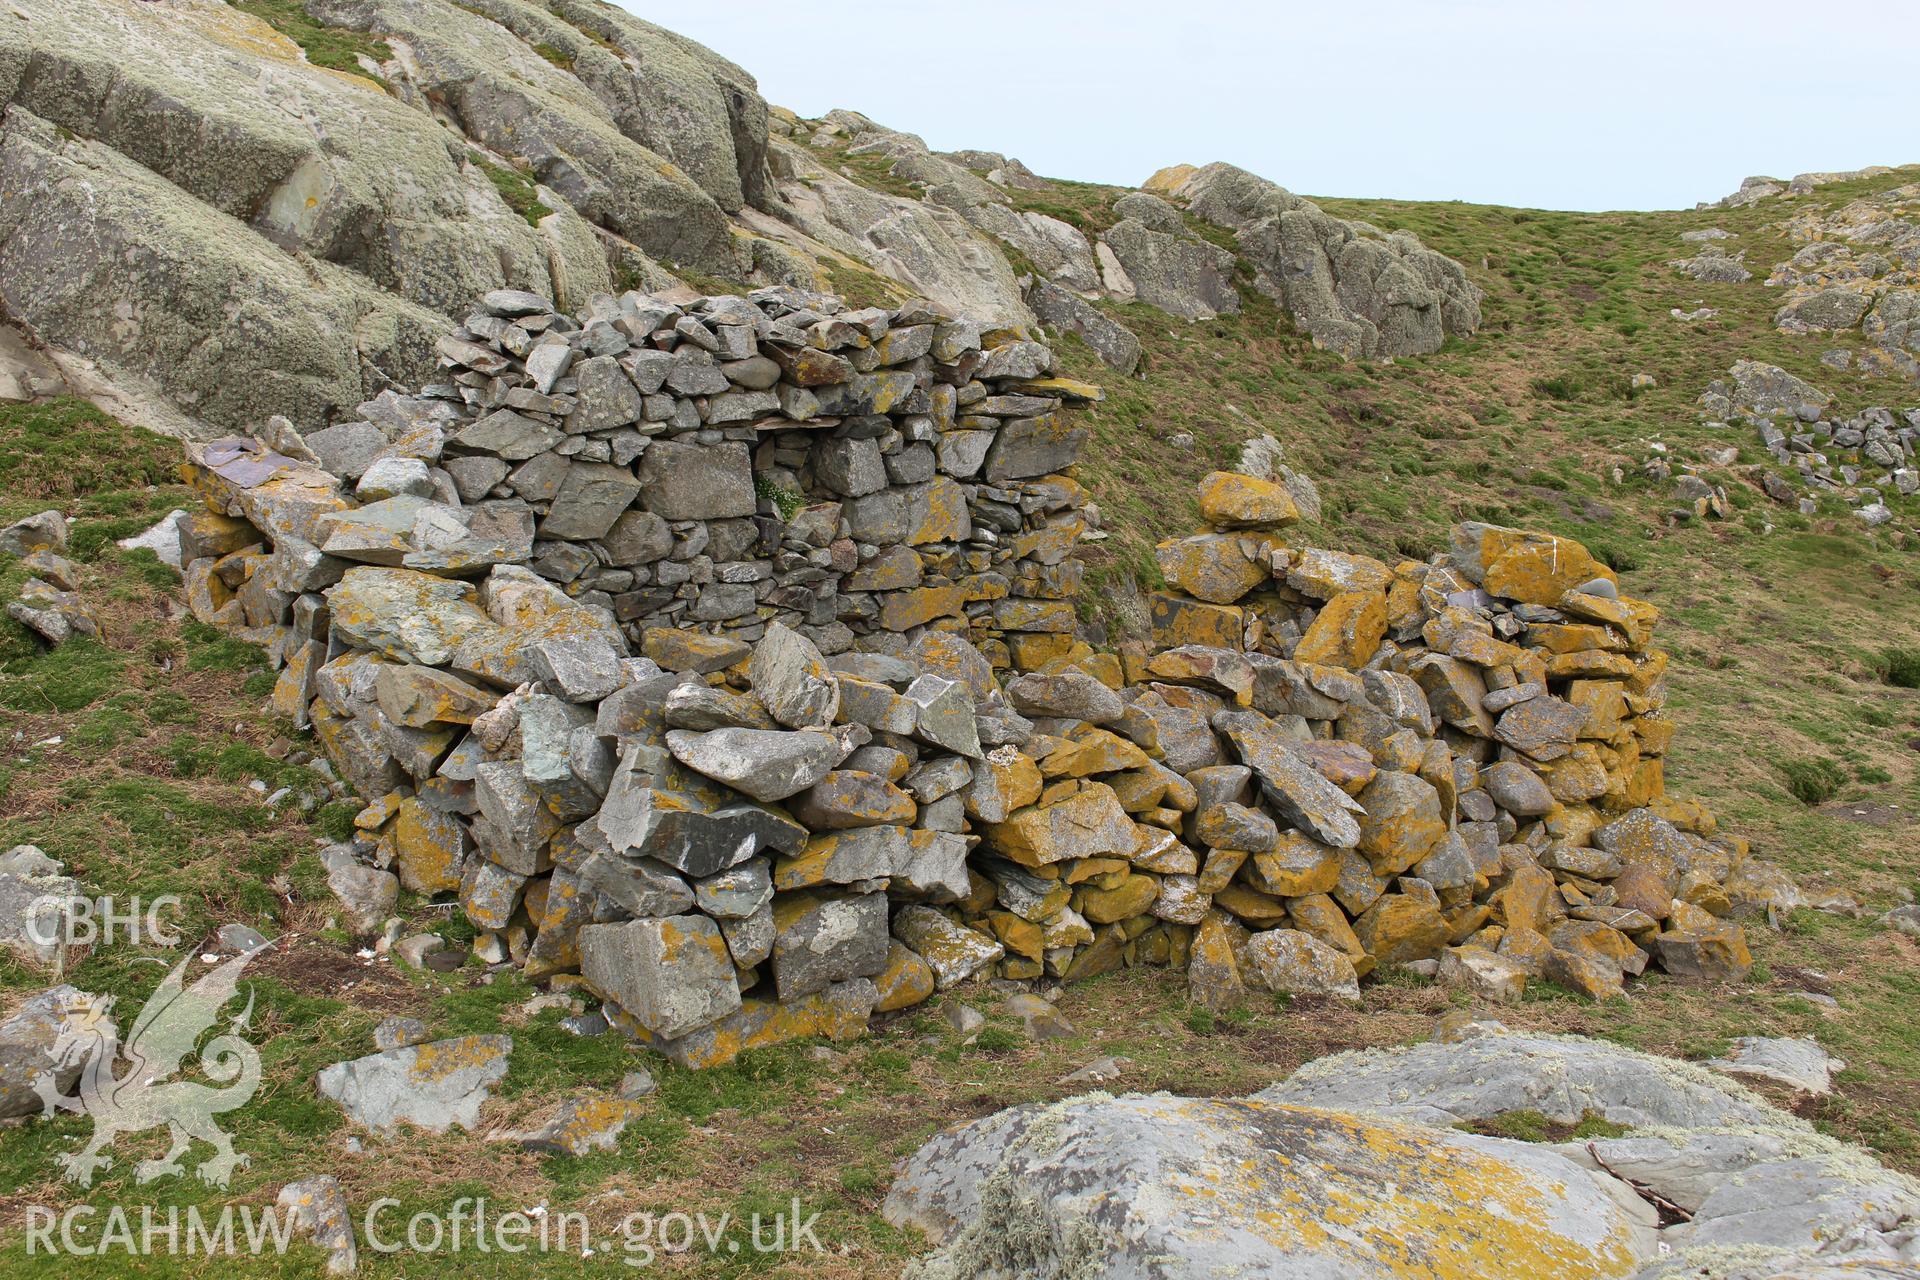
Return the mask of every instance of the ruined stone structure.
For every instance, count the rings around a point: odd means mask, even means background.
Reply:
[[[1348,998],[1376,967],[1412,963],[1501,999],[1540,976],[1597,998],[1656,960],[1676,975],[1739,976],[1749,961],[1735,913],[1788,902],[1793,888],[1697,807],[1664,795],[1665,720],[1652,607],[1620,595],[1613,573],[1567,539],[1469,523],[1446,555],[1395,564],[1287,542],[1300,508],[1287,484],[1216,472],[1199,493],[1207,531],[1163,544],[1149,640],[1099,654],[1073,634],[1087,509],[1070,470],[1086,436],[1072,409],[1100,391],[1055,377],[1044,345],[917,306],[853,312],[833,298],[774,288],[741,297],[603,294],[573,318],[524,293],[492,293],[441,348],[441,380],[364,404],[362,420],[302,435],[286,420],[191,451],[210,508],[178,524],[191,602],[200,617],[263,644],[281,669],[275,705],[314,732],[364,808],[355,839],[323,855],[352,929],[377,931],[400,891],[456,895],[487,959],[595,995],[613,1026],[692,1066],[795,1035],[856,1035],[868,1019],[978,975],[1075,978],[1136,962],[1186,966],[1197,998],[1226,1006],[1253,988]]]

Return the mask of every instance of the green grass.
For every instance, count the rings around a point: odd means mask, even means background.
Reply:
[[[0,403],[0,515],[8,522],[53,505],[86,516],[127,515],[140,505],[134,489],[178,483],[181,458],[176,442],[123,426],[90,403],[74,398],[62,398],[40,404]]]
[[[1895,648],[1887,650],[1882,656],[1884,667],[1884,678],[1888,684],[1898,688],[1911,689],[1920,688],[1920,649]]]
[[[1535,1143],[1578,1141],[1625,1136],[1629,1129],[1592,1112],[1586,1113],[1578,1123],[1571,1125],[1555,1122],[1537,1110],[1524,1109],[1500,1113],[1484,1121],[1465,1126],[1471,1132]]]
[[[228,0],[233,7],[264,21],[300,46],[313,65],[377,80],[361,67],[358,58],[363,56],[385,63],[393,57],[392,49],[383,41],[361,32],[324,25],[311,16],[300,0]]]
[[[469,160],[485,174],[508,207],[525,219],[529,225],[537,227],[541,220],[555,211],[540,202],[532,175],[519,170],[495,163],[475,152],[469,154]]]
[[[1780,767],[1787,780],[1789,790],[1796,799],[1809,806],[1821,804],[1837,795],[1848,779],[1845,771],[1831,760],[1823,758],[1795,758],[1782,761]]]
[[[756,474],[755,489],[757,497],[774,502],[782,521],[791,521],[796,513],[806,504],[806,497],[798,491],[779,487],[764,476]]]

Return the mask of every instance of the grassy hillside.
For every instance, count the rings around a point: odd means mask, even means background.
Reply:
[[[1419,1039],[1451,998],[1403,974],[1370,985],[1360,1010],[1266,1000],[1222,1018],[1187,1006],[1182,976],[1138,971],[1070,988],[1060,1005],[1076,1034],[1033,1044],[985,991],[952,992],[850,1046],[779,1048],[694,1076],[615,1042],[570,1037],[517,974],[420,974],[357,957],[335,930],[313,847],[351,817],[286,756],[312,747],[260,709],[270,681],[261,653],[188,623],[172,574],[111,544],[190,498],[172,477],[173,448],[73,403],[0,409],[0,523],[55,504],[79,519],[74,556],[92,566],[84,593],[108,625],[105,638],[42,655],[16,625],[0,619],[0,847],[34,840],[96,887],[184,896],[190,947],[230,920],[289,941],[256,969],[266,1086],[229,1127],[253,1160],[228,1195],[186,1181],[135,1191],[131,1164],[165,1145],[157,1133],[121,1140],[106,1180],[87,1193],[57,1182],[53,1156],[85,1137],[87,1121],[70,1117],[0,1135],[0,1269],[11,1275],[65,1274],[70,1262],[26,1256],[18,1208],[29,1203],[267,1203],[289,1177],[337,1171],[357,1211],[382,1194],[443,1211],[464,1194],[584,1210],[604,1229],[636,1210],[750,1213],[802,1199],[831,1258],[692,1253],[656,1264],[673,1275],[891,1275],[920,1244],[879,1220],[891,1164],[939,1127],[1019,1101],[1079,1091],[1058,1078],[1101,1054],[1134,1060],[1116,1087],[1224,1094],[1259,1087],[1329,1049]],[[1095,551],[1094,599],[1150,575],[1153,541],[1193,525],[1192,481],[1264,430],[1322,485],[1327,515],[1300,540],[1389,556],[1429,554],[1464,516],[1544,527],[1584,539],[1662,610],[1679,732],[1668,778],[1814,887],[1849,890],[1880,911],[1919,885],[1920,692],[1888,683],[1889,653],[1920,646],[1920,549],[1835,507],[1809,519],[1771,504],[1738,473],[1764,456],[1747,432],[1699,426],[1692,399],[1739,357],[1773,361],[1840,394],[1843,408],[1920,403],[1920,388],[1835,374],[1816,359],[1834,340],[1776,334],[1761,277],[1792,250],[1770,226],[1800,204],[1693,213],[1574,215],[1459,205],[1324,201],[1337,214],[1405,228],[1462,261],[1488,293],[1483,331],[1428,358],[1361,366],[1313,349],[1257,294],[1240,316],[1190,326],[1142,306],[1115,309],[1147,346],[1146,377],[1121,382],[1069,341],[1069,370],[1109,386],[1083,470],[1113,535]],[[1807,911],[1755,936],[1753,981],[1737,989],[1700,988],[1653,975],[1608,1005],[1581,1004],[1539,983],[1508,1023],[1584,1032],[1696,1058],[1740,1034],[1812,1034],[1851,1064],[1835,1097],[1807,1109],[1815,1121],[1920,1170],[1920,951],[1873,921]],[[506,1026],[517,1039],[512,1069],[479,1134],[411,1138],[351,1156],[342,1118],[311,1091],[319,1067],[371,1049],[370,1027],[391,1012],[421,1017],[437,1036]],[[607,1090],[644,1061],[663,1086],[612,1156],[544,1157],[485,1142],[485,1130],[529,1127],[562,1098]],[[1689,459],[1704,445],[1736,444],[1735,521],[1668,526],[1672,489],[1640,472],[1654,441]],[[1678,232],[1713,224],[1739,233],[1755,282],[1700,286],[1663,265],[1687,251]],[[173,955],[122,949],[81,963],[71,980],[138,1007]],[[1064,184],[1020,201],[1097,228],[1117,191]],[[267,1267],[165,1259],[93,1263],[100,1275],[256,1275]],[[468,1253],[430,1266],[436,1276],[550,1274],[555,1261]],[[435,906],[402,899],[412,924],[467,942],[466,925]],[[987,1031],[964,1043],[940,1013],[960,999],[991,1015]],[[362,1257],[362,1275],[423,1275],[421,1259]],[[44,985],[39,976],[0,962],[0,1000]],[[578,1262],[585,1272],[626,1273],[618,1248]],[[1823,205],[1900,179],[1820,189]],[[0,557],[0,599],[19,592],[20,567]],[[1667,313],[1705,303],[1720,316],[1686,325]],[[282,1274],[311,1274],[311,1251],[288,1257]],[[1822,1011],[1806,991],[1832,991],[1840,1007]]]
[[[1584,215],[1453,204],[1324,200],[1331,213],[1405,229],[1463,262],[1487,293],[1482,331],[1429,357],[1382,364],[1351,363],[1314,349],[1250,289],[1242,314],[1188,326],[1141,305],[1115,309],[1149,351],[1143,380],[1103,379],[1110,398],[1091,413],[1097,440],[1083,469],[1114,534],[1103,550],[1113,579],[1148,576],[1152,543],[1193,526],[1192,480],[1232,461],[1248,435],[1269,431],[1322,487],[1323,524],[1298,536],[1341,548],[1421,558],[1445,546],[1448,526],[1467,517],[1544,528],[1583,540],[1665,613],[1661,635],[1679,660],[1668,684],[1682,727],[1669,782],[1706,800],[1762,849],[1814,883],[1882,896],[1917,884],[1910,829],[1853,822],[1855,804],[1812,809],[1788,790],[1813,762],[1831,762],[1840,799],[1911,809],[1920,802],[1915,747],[1920,695],[1885,681],[1894,656],[1920,648],[1920,547],[1892,526],[1874,532],[1834,498],[1810,519],[1766,499],[1748,469],[1770,461],[1748,428],[1711,429],[1700,421],[1694,399],[1741,357],[1773,362],[1837,394],[1836,415],[1872,405],[1920,405],[1920,387],[1895,378],[1866,379],[1820,365],[1821,351],[1862,344],[1859,334],[1790,336],[1771,327],[1778,294],[1760,281],[1795,249],[1773,225],[1809,203],[1772,201],[1744,210]],[[1703,447],[1738,447],[1738,462],[1702,474],[1728,489],[1737,519],[1673,524],[1673,483],[1643,473],[1657,443],[1676,461],[1700,462]],[[1712,225],[1734,232],[1756,278],[1747,284],[1701,285],[1664,265],[1693,251],[1678,234]],[[1065,186],[1032,204],[1093,226],[1117,191]],[[1894,176],[1819,189],[1812,200],[1829,207],[1900,183]],[[1101,367],[1076,340],[1064,344],[1075,374],[1100,379]],[[1669,314],[1706,305],[1719,315],[1688,323]],[[1637,373],[1653,375],[1655,387],[1632,390]]]

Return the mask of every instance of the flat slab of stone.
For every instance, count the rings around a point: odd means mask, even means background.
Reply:
[[[455,1126],[470,1130],[477,1126],[480,1108],[507,1070],[513,1043],[507,1035],[471,1035],[376,1053],[327,1067],[318,1074],[317,1087],[320,1095],[340,1104],[353,1124],[388,1135],[404,1123],[439,1134]]]
[[[1599,1041],[1539,1034],[1481,1036],[1458,1044],[1422,1044],[1403,1049],[1356,1051],[1317,1060],[1255,1096],[1292,1105],[1323,1107],[1452,1126],[1521,1110],[1535,1111],[1558,1123],[1576,1124],[1590,1111],[1614,1123],[1634,1126],[1737,1127],[1774,1125],[1778,1114],[1745,1089],[1697,1065],[1657,1057]]]
[[[1635,1280],[1832,1280],[1913,1275],[1912,1224],[1920,1219],[1920,1183],[1699,1067],[1577,1037],[1509,1033],[1495,1022],[1408,1049],[1338,1054],[1306,1065],[1285,1083],[1243,1100],[1095,1094],[1051,1104],[1025,1104],[944,1132],[903,1163],[883,1210],[890,1222],[921,1228],[939,1248],[906,1271],[918,1280],[1027,1276],[1274,1277],[1336,1280],[1414,1277],[1631,1277]],[[1548,1145],[1462,1134],[1459,1122],[1533,1110],[1563,1124],[1592,1111],[1639,1131]],[[1300,1106],[1309,1097],[1338,1106]]]
[[[1781,1085],[1806,1093],[1822,1095],[1832,1092],[1832,1073],[1845,1069],[1846,1063],[1830,1056],[1816,1041],[1809,1039],[1765,1037],[1739,1037],[1726,1057],[1709,1060],[1704,1064],[1711,1069],[1736,1079]]]

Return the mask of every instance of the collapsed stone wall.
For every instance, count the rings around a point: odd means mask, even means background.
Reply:
[[[1853,507],[1855,516],[1874,526],[1890,523],[1896,516],[1885,500],[1920,494],[1920,471],[1914,464],[1920,453],[1920,408],[1897,409],[1873,405],[1845,418],[1829,411],[1836,397],[1774,365],[1743,359],[1730,368],[1727,378],[1714,380],[1697,400],[1702,416],[1712,424],[1741,423],[1753,429],[1779,469],[1758,468],[1760,488],[1777,503],[1797,503],[1802,515],[1816,514],[1820,494],[1838,496]],[[1650,474],[1661,474],[1650,463]]]
[[[1085,501],[1067,470],[1085,437],[1070,412],[1098,390],[1053,379],[1044,346],[919,308],[854,312],[827,298],[766,289],[746,298],[604,296],[576,320],[522,294],[494,294],[442,350],[442,382],[365,405],[367,421],[301,436],[285,421],[192,451],[209,507],[178,524],[193,611],[265,645],[280,669],[274,705],[312,729],[349,788],[367,801],[354,839],[322,853],[347,925],[373,934],[406,891],[456,897],[486,959],[598,997],[606,1022],[692,1066],[795,1035],[844,1035],[972,976],[1074,979],[1136,962],[1185,965],[1197,1000],[1231,1004],[1251,989],[1352,998],[1375,967],[1411,963],[1505,999],[1539,976],[1599,997],[1654,961],[1684,976],[1737,977],[1749,962],[1735,911],[1790,903],[1793,888],[1696,806],[1667,799],[1655,613],[1572,541],[1464,524],[1447,555],[1397,564],[1287,543],[1299,507],[1285,484],[1221,473],[1201,486],[1208,532],[1164,543],[1148,641],[1103,655],[1072,635]]]

